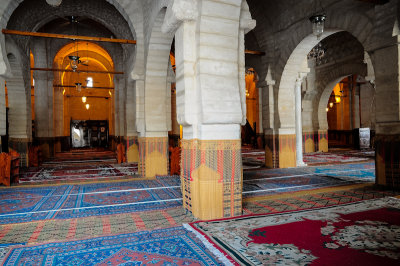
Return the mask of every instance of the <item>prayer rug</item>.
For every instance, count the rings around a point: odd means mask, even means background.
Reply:
[[[160,209],[178,206],[181,206],[181,194],[179,185],[166,187],[162,183],[157,180],[143,180],[137,181],[111,183],[103,183],[38,187],[28,188],[20,187],[16,187],[8,189],[0,190],[0,224],[28,222],[37,220],[50,219],[64,219],[132,212]]]
[[[341,178],[341,173],[336,173],[336,177],[319,175],[314,174],[312,175],[282,177],[253,180],[243,180],[243,195],[247,196],[251,196],[255,195],[259,196],[285,192],[311,189],[336,186],[346,185],[363,182],[370,182],[374,179],[354,179],[354,180],[350,178],[344,179]],[[353,174],[356,176],[356,173]]]
[[[129,164],[103,164],[71,166],[69,165],[56,165],[49,167],[43,167],[29,168],[25,171],[21,172],[21,175],[19,179],[20,183],[45,182],[54,181],[58,181],[93,180],[103,178],[132,176],[137,175],[138,172],[137,163],[133,163]]]
[[[351,154],[341,154],[329,152],[315,152],[313,153],[308,153],[304,154],[303,159],[304,157],[304,162],[309,165],[333,164],[339,164],[353,162],[371,160],[371,158],[367,157],[358,157]]]
[[[245,216],[227,219],[193,222],[184,226],[195,233],[215,254],[224,254],[233,265],[400,265],[400,200],[395,198],[381,198],[383,199],[368,200],[328,207],[269,214]]]
[[[151,265],[221,265],[222,263],[215,255],[206,249],[203,243],[182,227],[175,227],[166,229],[103,237],[91,239],[67,242],[51,243],[43,245],[12,247],[3,260],[3,265]]]
[[[311,175],[316,174],[320,175],[336,177],[344,179],[352,178],[353,179],[370,179],[369,181],[375,181],[375,165],[372,161],[367,163],[346,164],[340,165],[336,165],[328,166],[330,165],[320,166],[312,166],[295,168],[268,169],[249,171],[243,172],[244,180],[250,180],[270,178],[283,177],[298,177]]]

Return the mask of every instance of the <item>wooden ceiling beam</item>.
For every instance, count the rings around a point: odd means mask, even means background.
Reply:
[[[98,87],[92,86],[94,87],[81,86],[83,90],[84,89],[105,89],[114,90],[114,87]],[[53,87],[57,87],[70,88],[76,88],[76,86],[74,85],[63,85],[55,84],[57,85],[53,85]]]
[[[31,70],[34,71],[45,71],[62,72],[68,72],[85,73],[92,73],[109,74],[124,74],[124,72],[103,71],[99,70],[75,70],[75,71],[68,69],[62,69],[44,68],[38,68],[32,67]]]
[[[245,52],[245,54],[261,55],[263,55],[261,56],[265,55],[265,52],[250,50],[246,49]]]
[[[13,35],[28,36],[35,37],[54,38],[63,39],[78,40],[87,41],[108,42],[114,43],[129,44],[136,44],[136,40],[122,39],[117,39],[101,37],[84,36],[74,35],[59,34],[51,33],[33,32],[21,31],[14,30],[2,29],[2,33],[5,34]]]

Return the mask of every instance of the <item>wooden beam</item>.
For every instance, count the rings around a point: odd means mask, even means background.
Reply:
[[[88,41],[109,42],[113,43],[130,44],[136,44],[136,40],[122,39],[117,39],[101,37],[84,36],[72,35],[58,34],[52,33],[32,32],[20,31],[14,30],[2,29],[2,33],[5,34],[14,35],[29,36],[36,37],[55,38],[62,39],[79,40]]]
[[[246,49],[245,52],[245,54],[261,55],[263,55],[261,56],[265,55],[265,52],[250,50]]]
[[[82,89],[105,89],[114,90],[114,87],[94,87],[96,86],[90,87],[85,86],[81,85]],[[53,85],[53,87],[57,87],[70,88],[76,88],[76,86],[74,85],[62,85],[56,84],[58,85]]]
[[[30,69],[33,71],[46,71],[63,72],[68,72],[85,73],[93,73],[110,74],[124,74],[124,72],[103,71],[99,70],[78,70],[74,71],[70,69],[62,69],[44,68],[36,68],[34,67]]]
[[[112,97],[110,96],[85,96],[83,97],[90,98],[103,98],[108,99]],[[81,98],[84,96],[82,95],[83,96],[73,95],[66,95],[66,97],[72,97]]]

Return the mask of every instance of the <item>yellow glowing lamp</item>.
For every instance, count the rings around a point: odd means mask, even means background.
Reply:
[[[333,106],[333,102],[330,102],[329,105],[331,109]]]
[[[340,103],[341,101],[341,100],[340,96],[336,96],[335,99],[336,103]]]
[[[90,106],[89,104],[86,104],[86,108],[87,110],[91,107]]]
[[[330,111],[329,110],[328,106],[327,108],[326,106],[326,112]]]
[[[85,97],[87,96],[83,96],[82,98],[82,102],[85,103],[86,103],[87,98]]]

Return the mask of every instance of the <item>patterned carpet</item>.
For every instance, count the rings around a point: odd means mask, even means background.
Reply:
[[[180,190],[179,179],[175,178],[170,178],[171,180],[162,182],[158,180],[148,180],[112,183],[98,183],[92,184],[70,185],[24,188],[26,187],[18,187],[10,189],[5,189],[0,191],[0,224],[28,222],[46,219],[60,219],[86,217],[90,216],[132,212],[167,208],[181,205],[181,194]],[[171,184],[175,182],[175,186],[165,186],[166,183]]]
[[[375,154],[374,150],[362,150],[340,149],[330,149],[329,152],[322,152],[304,153],[303,158],[304,162],[311,166],[319,165],[338,164],[360,162],[370,161],[374,159]],[[243,165],[245,170],[255,169],[263,167],[265,163],[265,151],[257,149],[251,149],[247,147],[242,149],[242,155]]]
[[[19,177],[20,183],[49,182],[75,181],[82,180],[95,180],[107,178],[120,178],[130,176],[130,177],[135,176],[137,177],[138,169],[137,163],[126,163],[124,164],[113,164],[75,165],[54,165],[43,167],[32,167],[21,172],[20,179]]]
[[[78,262],[84,258],[94,258],[93,263],[114,263],[118,260],[125,258],[126,265],[131,265],[128,259],[136,258],[143,262],[157,252],[147,255],[137,249],[135,245],[121,248],[125,244],[117,243],[105,245],[104,254],[109,254],[103,258],[97,248],[90,249],[91,244],[95,246],[102,241],[107,241],[118,235],[133,237],[135,233],[173,228],[196,220],[182,208],[179,176],[165,176],[152,180],[140,180],[136,177],[126,180],[85,178],[83,182],[72,182],[65,184],[60,184],[63,180],[54,181],[56,185],[49,185],[51,181],[41,182],[28,182],[9,188],[0,189],[0,245],[0,262],[7,256],[7,264],[31,262],[36,266],[49,259],[50,265],[58,263],[64,264],[65,260]],[[339,204],[394,195],[392,192],[376,191],[369,182],[374,180],[374,163],[358,163],[354,164],[308,167],[302,168],[244,171],[243,214],[272,213]],[[101,164],[89,165],[83,164],[54,164],[39,168],[32,168],[24,174],[33,176],[37,175],[58,176],[57,171],[65,171],[73,177],[69,181],[74,180],[80,171],[90,175],[90,169],[111,168],[101,170],[122,172],[119,165]],[[173,256],[177,262],[182,262],[180,257],[175,257],[170,253],[157,262],[169,264]],[[201,246],[199,252],[214,259],[213,264],[217,260]],[[165,243],[174,244],[164,240],[150,244],[156,246]],[[188,242],[180,235],[176,236],[185,246]],[[85,248],[75,248],[78,240]],[[186,237],[191,238],[186,232]],[[70,248],[70,252],[64,253]]]
[[[177,227],[150,231],[145,231],[134,233],[67,242],[51,243],[41,245],[29,246],[12,247],[9,253],[5,257],[3,265],[140,265],[161,265],[220,265],[221,263],[216,256],[209,252],[201,242],[189,232],[182,227]]]
[[[341,205],[320,208],[254,216],[246,216],[210,221],[200,221],[183,225],[193,232],[216,254],[223,254],[232,265],[353,265],[400,265],[400,199],[392,198],[384,198],[374,200],[355,202]]]

